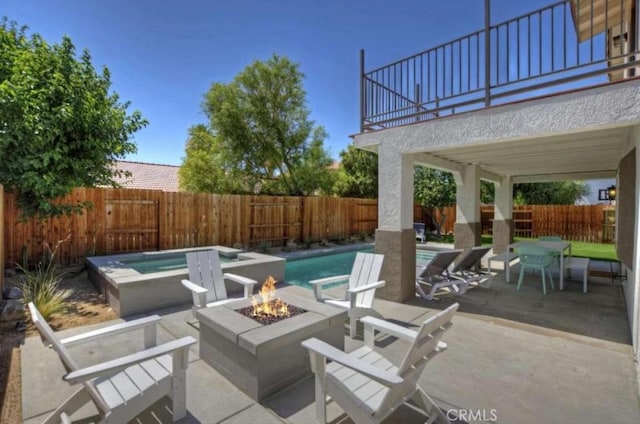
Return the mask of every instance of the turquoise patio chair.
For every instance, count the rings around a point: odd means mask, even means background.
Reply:
[[[537,238],[539,242],[540,241],[563,242],[562,237],[558,236],[541,236]],[[560,265],[560,252],[558,251],[550,251],[550,253],[557,264]]]
[[[555,289],[550,269],[550,267],[554,259],[548,250],[542,247],[536,246],[523,246],[517,249],[517,252],[520,259],[520,273],[517,288],[519,290],[523,281],[525,271],[528,269],[540,270],[542,275],[542,282],[543,292],[546,296],[546,284],[545,271],[548,273],[552,289]]]

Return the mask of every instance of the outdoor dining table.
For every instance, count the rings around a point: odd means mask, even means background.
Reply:
[[[565,250],[568,250],[568,256],[571,257],[571,243],[567,241],[558,241],[524,240],[507,245],[509,249],[517,250],[518,247],[525,246],[533,246],[542,247],[550,251],[559,252],[560,256],[560,271],[559,269],[560,281],[559,286],[560,290],[564,290],[564,276]],[[510,267],[506,265],[506,273],[505,277],[507,283],[510,283]]]

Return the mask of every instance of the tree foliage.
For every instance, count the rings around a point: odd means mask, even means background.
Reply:
[[[424,207],[438,210],[441,217],[439,222],[433,214],[433,223],[436,228],[437,234],[439,234],[446,221],[447,216],[444,212],[444,207],[455,205],[456,201],[456,184],[453,175],[449,172],[443,171],[422,166],[416,166],[414,170],[414,200]]]
[[[113,165],[117,159],[137,150],[129,136],[147,124],[139,112],[127,113],[128,103],[120,103],[118,94],[108,92],[111,84],[108,68],[103,68],[100,74],[94,69],[89,52],[85,50],[80,57],[76,59],[75,48],[69,37],[64,37],[61,43],[50,45],[39,35],[26,36],[26,27],[19,28],[5,18],[0,25],[0,156],[4,159],[0,171],[0,182],[9,190],[15,191],[23,216],[54,216],[81,210],[89,205],[83,204],[61,204],[53,200],[70,193],[76,187],[88,187],[100,185],[113,185]]]
[[[378,163],[377,154],[365,150],[359,149],[352,145],[350,145],[340,153],[341,161],[333,191],[337,195],[343,197],[370,198],[377,198],[378,194]]]
[[[309,111],[306,106],[306,94],[302,86],[303,75],[295,64],[285,58],[273,55],[267,62],[256,61],[243,70],[228,84],[214,83],[205,96],[203,108],[210,121],[208,136],[198,135],[202,140],[207,139],[211,144],[190,141],[181,170],[183,186],[194,191],[211,191],[298,195],[309,195],[319,191],[329,192],[333,184],[332,174],[329,166],[333,161],[323,147],[323,141],[326,137],[325,130],[309,119]],[[193,164],[208,160],[225,172],[212,174],[206,167],[199,169]],[[226,181],[206,181],[213,178]]]
[[[589,194],[589,188],[583,182],[573,181],[562,181],[560,182],[538,183],[523,183],[514,185],[513,195],[515,204],[522,205],[526,204],[531,205],[572,205],[581,197]]]
[[[233,174],[234,170],[226,166],[220,138],[214,135],[211,130],[204,125],[197,125],[190,128],[186,149],[186,156],[179,171],[180,188],[193,192],[230,193],[244,193],[244,188],[242,181],[242,176]]]

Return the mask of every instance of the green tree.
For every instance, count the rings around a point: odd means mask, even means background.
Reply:
[[[444,207],[455,205],[456,201],[456,185],[453,176],[450,172],[443,171],[422,166],[416,166],[414,172],[414,200],[424,207],[436,209],[440,212],[441,219],[439,222],[433,215],[433,223],[436,228],[437,234],[440,235],[441,229],[444,225],[447,217],[444,211]]]
[[[127,113],[128,103],[120,103],[118,95],[110,92],[110,74],[106,66],[99,75],[94,68],[87,50],[77,59],[74,46],[69,38],[63,37],[61,44],[48,45],[40,35],[26,36],[26,27],[20,27],[4,18],[0,25],[0,155],[4,159],[0,171],[0,182],[9,190],[15,191],[23,216],[54,216],[82,210],[87,204],[61,204],[53,200],[70,193],[75,187],[88,187],[102,185],[113,185],[113,166],[116,160],[136,151],[136,147],[129,137],[147,123],[139,112]]]
[[[365,150],[359,149],[352,145],[350,145],[340,153],[341,161],[333,191],[336,195],[344,197],[369,198],[377,198],[378,194],[378,161],[377,154]]]
[[[583,182],[573,181],[562,181],[560,182],[538,183],[527,183],[515,184],[513,192],[514,199],[514,203],[520,205],[526,204],[533,205],[549,205],[553,204],[560,205],[572,205],[581,197],[589,194],[589,188]]]
[[[183,160],[183,164],[179,169],[179,175],[180,185],[182,189],[192,192],[233,193],[243,193],[247,189],[243,186],[241,176],[230,175],[234,170],[226,167],[221,144],[219,137],[215,136],[205,125],[196,125],[189,129],[189,137],[186,147],[186,156]]]
[[[216,140],[215,146],[205,147],[205,156],[214,156],[219,159],[225,172],[214,177],[236,181],[209,185],[192,183],[192,180],[204,180],[206,175],[196,176],[197,170],[184,170],[182,174],[184,187],[205,188],[231,187],[246,192],[259,192],[269,194],[306,195],[330,191],[333,184],[332,173],[328,166],[333,162],[323,146],[323,141],[326,137],[326,131],[309,119],[309,111],[306,106],[306,94],[302,87],[303,74],[299,70],[297,65],[285,58],[273,55],[267,62],[256,61],[243,70],[228,84],[214,83],[205,96],[203,108],[210,121],[210,140]],[[199,155],[198,149],[193,145],[181,167],[190,168],[189,155]]]

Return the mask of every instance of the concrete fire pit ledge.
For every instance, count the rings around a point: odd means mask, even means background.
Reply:
[[[256,280],[258,290],[267,277],[272,276],[278,281],[284,281],[285,259],[255,252],[247,252],[222,246],[203,247],[105,256],[86,257],[88,276],[96,288],[105,296],[113,310],[121,317],[153,311],[161,308],[192,303],[192,294],[179,282],[183,279],[188,279],[188,270],[186,265],[182,268],[146,273],[137,272],[126,262],[171,258],[175,258],[190,251],[210,249],[215,249],[223,256],[236,260],[220,264],[224,272],[230,272]],[[229,297],[242,293],[243,288],[236,284],[227,281],[226,286]]]
[[[252,305],[249,299],[197,311],[200,324],[200,357],[254,400],[259,401],[312,374],[307,352],[301,345],[302,341],[313,336],[344,350],[344,325],[347,318],[347,311],[317,302],[311,296],[311,291],[293,286],[277,290],[277,296],[287,303],[306,310],[308,312],[268,325],[263,325],[241,314],[235,310]]]

